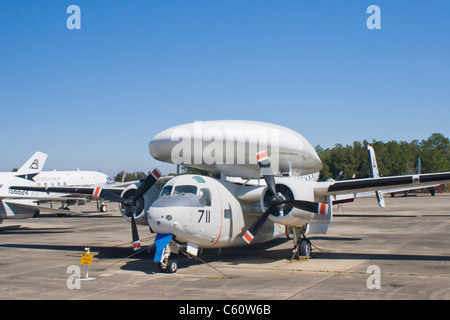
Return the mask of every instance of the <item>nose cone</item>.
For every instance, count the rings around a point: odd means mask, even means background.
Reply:
[[[172,233],[182,237],[185,233],[184,227],[189,225],[191,219],[192,213],[197,211],[200,206],[199,201],[197,196],[190,194],[175,194],[177,195],[164,196],[155,200],[149,209],[147,217],[150,227],[157,233]]]
[[[173,211],[169,212],[163,208],[154,208],[150,207],[148,214],[148,222],[152,230],[157,233],[168,234],[172,234],[176,231],[179,226],[179,222],[173,219]]]

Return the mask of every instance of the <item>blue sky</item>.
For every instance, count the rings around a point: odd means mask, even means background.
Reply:
[[[239,119],[271,122],[294,129],[306,137],[313,146],[332,147],[337,143],[350,144],[354,141],[425,139],[436,131],[450,137],[450,2],[444,0],[398,1],[242,0],[167,0],[125,1],[59,0],[25,1],[1,0],[0,5],[0,171],[8,171],[19,166],[37,150],[50,154],[45,169],[70,170],[75,169],[100,170],[112,176],[122,169],[147,171],[157,165],[167,172],[171,169],[150,157],[147,147],[151,137],[165,128],[193,121],[223,119]],[[74,4],[81,8],[81,30],[70,30],[66,27],[67,7]],[[381,8],[381,30],[368,30],[366,8],[373,3]]]

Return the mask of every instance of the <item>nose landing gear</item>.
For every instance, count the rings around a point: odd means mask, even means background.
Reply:
[[[174,273],[177,271],[178,267],[176,260],[171,258],[166,259],[168,260],[162,261],[159,265],[159,271],[161,272]]]
[[[159,270],[162,272],[175,273],[178,268],[177,262],[173,258],[169,258],[173,250],[178,254],[178,247],[172,247],[172,234],[157,234],[155,241],[156,249],[154,260],[155,262],[159,263]]]
[[[162,254],[162,258],[160,262],[158,267],[160,272],[174,273],[177,271],[178,267],[176,260],[172,258],[170,258],[171,250],[171,245],[170,243],[165,246]]]

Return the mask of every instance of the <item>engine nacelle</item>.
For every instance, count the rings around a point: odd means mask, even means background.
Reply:
[[[314,192],[311,182],[306,182],[298,179],[288,178],[276,178],[276,191],[278,196],[284,200],[298,200],[315,201]],[[277,223],[300,227],[310,222],[316,221],[317,219],[322,220],[323,218],[313,213],[286,205],[280,205],[270,213],[269,218],[272,222]],[[261,195],[260,203],[263,211],[267,210],[274,196],[270,190],[266,187]]]
[[[81,199],[77,200],[77,205],[82,206],[80,205],[84,205],[89,202],[87,201],[89,200],[84,199]]]
[[[135,217],[135,223],[142,225],[148,225],[147,218],[147,213],[150,206],[156,199],[159,195],[162,188],[167,181],[158,181],[140,198],[136,199],[136,205],[134,213]],[[121,193],[121,197],[125,199],[131,198],[135,193],[138,187],[134,184],[129,186]],[[123,217],[129,221],[132,219],[127,215],[124,208],[120,203],[119,208],[121,213]]]
[[[292,191],[289,187],[284,184],[276,184],[276,190],[277,196],[284,200],[295,200],[294,195]],[[275,196],[270,189],[266,187],[262,193],[260,203],[261,201],[261,207],[265,212],[269,208],[270,204]],[[276,217],[281,216],[286,216],[294,209],[290,206],[284,205],[280,205],[277,209],[272,211],[271,215]]]
[[[145,199],[141,197],[136,203],[137,210],[134,212],[136,224],[142,224],[146,221],[145,216],[144,208],[145,206]],[[125,199],[129,199],[133,196],[137,189],[137,185],[130,185],[121,193],[121,197]],[[131,221],[130,215],[129,217],[126,212],[124,206],[121,204],[119,204],[119,208],[122,215],[126,220]]]

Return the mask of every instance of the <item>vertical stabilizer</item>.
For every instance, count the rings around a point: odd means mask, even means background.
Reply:
[[[370,173],[372,178],[378,178],[380,177],[374,150],[370,145],[366,145],[369,153],[369,157],[370,167],[371,165]],[[379,206],[383,208],[385,207],[385,203],[382,191],[375,191],[375,194],[377,198]]]
[[[18,169],[17,173],[20,174],[36,174],[40,172],[41,172],[47,158],[47,154],[38,151],[31,157],[27,160],[23,166]]]

